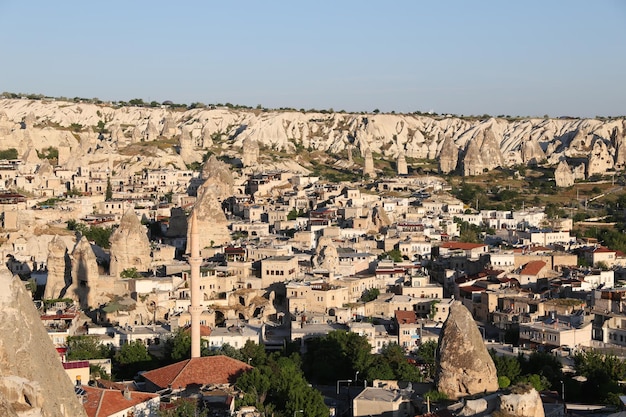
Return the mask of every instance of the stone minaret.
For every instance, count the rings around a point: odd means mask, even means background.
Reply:
[[[201,356],[200,347],[200,317],[202,310],[200,303],[200,268],[202,260],[199,250],[199,240],[198,223],[196,215],[195,207],[192,211],[189,228],[190,228],[190,256],[188,260],[191,270],[190,284],[191,300],[191,304],[189,310],[191,317],[191,358],[197,358]]]

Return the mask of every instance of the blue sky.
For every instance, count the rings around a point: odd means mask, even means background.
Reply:
[[[138,1],[46,1],[0,0],[0,91],[119,100],[141,99],[182,103],[230,103],[252,106],[330,109],[352,111],[431,111],[460,114],[580,116],[585,117],[626,115],[626,0],[485,1],[371,1],[367,0],[303,1]]]

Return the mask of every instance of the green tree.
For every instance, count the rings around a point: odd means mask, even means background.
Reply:
[[[422,375],[418,368],[408,362],[403,348],[396,343],[391,343],[385,345],[381,350],[380,356],[388,363],[393,372],[395,380],[406,381],[412,381],[416,382],[422,380]]]
[[[379,255],[379,259],[383,259],[388,258],[395,262],[402,262],[403,258],[401,253],[398,249],[394,249]]]
[[[261,365],[239,377],[236,384],[244,393],[244,397],[238,400],[238,406],[245,405],[255,405],[264,415],[273,415],[292,416],[296,410],[304,410],[303,415],[319,417],[328,416],[328,409],[325,405],[320,392],[310,386],[304,377],[300,365],[300,356],[296,353],[288,357],[278,353],[274,353],[267,358],[267,365]]]
[[[586,377],[587,379],[582,385],[580,394],[581,400],[592,402],[601,402],[607,404],[612,404],[615,400],[615,396],[621,394],[622,391],[619,385],[619,381],[626,379],[626,362],[611,354],[606,355],[594,350],[587,350],[589,351],[579,352],[574,356],[574,365],[578,374]]]
[[[107,132],[106,125],[105,121],[101,120],[99,120],[96,126],[96,132],[102,134]]]
[[[111,356],[111,348],[100,343],[100,339],[96,336],[82,335],[84,336],[69,336],[67,339],[67,348],[68,346],[67,357],[68,360],[80,360],[101,359],[106,358]]]
[[[298,212],[296,208],[294,208],[288,213],[287,218],[287,220],[296,220],[298,216]]]
[[[423,343],[418,347],[417,351],[417,355],[421,360],[425,366],[424,367],[424,376],[428,378],[434,378],[436,369],[436,352],[438,343],[433,340],[428,341]]]
[[[510,383],[517,381],[521,373],[521,366],[518,357],[509,356],[505,355],[497,355],[495,349],[490,349],[489,352],[494,362],[497,372],[498,377],[506,377]],[[506,388],[505,386],[500,388]]]
[[[173,336],[166,340],[164,347],[164,355],[167,361],[172,362],[176,362],[191,358],[191,336],[189,332],[179,328]]]
[[[305,372],[311,381],[322,383],[333,383],[338,379],[351,379],[356,371],[362,372],[369,367],[373,359],[371,352],[371,347],[366,336],[361,336],[355,333],[341,330],[330,331],[326,336],[309,340],[304,362]]]
[[[208,417],[208,410],[201,410],[196,400],[188,398],[181,398],[173,401],[173,407],[166,409],[157,411],[159,417]]]
[[[127,279],[133,279],[140,278],[143,276],[137,270],[137,268],[133,267],[131,268],[127,268],[120,272],[120,278]]]
[[[148,352],[143,342],[139,340],[135,340],[123,345],[113,358],[117,370],[116,374],[124,378],[130,378],[137,374],[137,372],[152,368],[152,358]]]
[[[127,365],[135,363],[142,362],[151,361],[152,359],[142,341],[138,340],[129,342],[123,345],[119,351],[115,354],[114,358],[116,362],[122,365]]]
[[[372,301],[376,299],[380,294],[380,290],[377,288],[371,288],[364,291],[362,296],[361,297],[361,301],[366,302]]]
[[[0,159],[4,159],[9,160],[18,159],[18,153],[17,149],[13,148],[8,148],[10,149],[2,150],[0,152]]]
[[[105,200],[108,201],[112,200],[113,194],[111,182],[110,178],[107,178],[107,182],[105,194]]]
[[[262,365],[266,363],[267,359],[266,351],[264,346],[253,342],[254,341],[247,340],[245,344],[240,350],[242,357],[247,361],[249,360],[250,365],[255,366]]]
[[[205,352],[207,353],[202,355],[209,356],[224,355],[244,362],[244,358],[239,350],[233,347],[230,344],[226,343],[217,349],[210,349]]]

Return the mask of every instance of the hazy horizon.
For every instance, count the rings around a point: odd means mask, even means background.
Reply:
[[[562,116],[585,117],[626,115],[626,86],[624,82],[626,3],[614,0],[591,3],[580,1],[476,2],[449,1],[424,3],[405,0],[387,4],[370,1],[315,2],[302,4],[282,1],[266,2],[185,2],[183,6],[168,2],[53,2],[0,0],[0,39],[4,47],[4,65],[0,66],[0,91],[53,96],[96,98],[106,101],[128,101],[137,97],[145,101],[216,104],[225,103],[255,107],[329,110],[353,112],[433,112],[459,115]]]

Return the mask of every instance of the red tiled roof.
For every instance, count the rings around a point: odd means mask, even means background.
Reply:
[[[400,324],[413,324],[417,322],[417,318],[415,312],[411,311],[397,310],[395,311],[395,315],[396,321]]]
[[[542,261],[532,261],[525,264],[520,273],[522,275],[538,275],[541,270],[546,266],[546,262]]]
[[[457,249],[464,250],[470,250],[486,246],[483,244],[476,243],[460,242],[446,242],[441,245],[441,247],[453,250]]]
[[[478,286],[472,285],[468,285],[466,286],[459,286],[459,290],[461,291],[470,293],[475,292],[481,292],[485,291],[485,288]]]
[[[600,253],[617,252],[614,250],[612,250],[606,247],[599,247],[594,250],[593,249],[593,253]]]
[[[253,369],[250,365],[224,355],[212,356],[189,359],[167,366],[143,373],[143,377],[154,384],[161,389],[166,389],[169,385],[173,388],[186,387],[190,385],[223,384],[233,383],[235,378],[244,372]]]
[[[203,337],[207,337],[211,335],[211,331],[212,332],[210,327],[205,325],[200,325],[200,336]],[[191,334],[191,327],[189,326],[185,328],[184,327],[183,332]]]
[[[137,391],[137,388],[134,382],[117,382],[100,378],[95,380],[96,386],[97,388],[110,389],[122,390],[126,388],[132,391]]]
[[[548,252],[552,251],[551,249],[543,246],[534,246],[529,249],[532,252]]]
[[[81,387],[86,393],[86,400],[83,405],[88,417],[106,417],[119,412],[126,410],[139,404],[151,400],[160,396],[156,394],[134,391],[129,391],[130,399],[126,399],[122,390],[102,389],[84,385]]]

